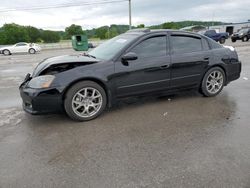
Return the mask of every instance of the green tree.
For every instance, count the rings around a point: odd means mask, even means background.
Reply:
[[[177,23],[175,22],[169,22],[162,24],[162,28],[165,29],[179,29],[179,27]]]
[[[70,37],[74,35],[78,35],[85,34],[85,32],[83,31],[81,26],[79,25],[72,24],[72,25],[68,27],[67,26],[65,30],[67,39],[68,39],[72,38]]]
[[[5,44],[6,36],[6,34],[5,34],[3,29],[0,29],[0,45],[1,45]]]
[[[104,27],[97,28],[96,31],[96,36],[101,39],[106,39],[106,35],[108,35],[106,33],[108,32],[109,28],[108,26],[102,26]]]
[[[145,25],[144,24],[141,24],[137,25],[137,28],[145,28]]]
[[[46,43],[52,43],[59,42],[60,40],[60,34],[59,36],[58,32],[54,31],[47,30],[43,31],[41,36],[42,40]]]
[[[116,27],[110,27],[106,33],[105,32],[105,37],[106,39],[111,38],[112,38],[118,35],[118,32]]]
[[[29,38],[29,42],[34,42],[32,43],[37,42],[38,42],[41,37],[41,33],[39,29],[36,28],[31,26],[27,26],[26,28]]]
[[[2,28],[2,35],[4,39],[3,44],[13,44],[19,42],[27,42],[29,41],[29,37],[27,31],[24,26],[21,26],[13,23],[11,24],[5,24]]]

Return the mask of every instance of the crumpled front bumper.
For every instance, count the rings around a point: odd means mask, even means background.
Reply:
[[[31,114],[44,114],[56,112],[59,112],[63,110],[62,94],[55,88],[41,89],[35,89],[27,87],[27,84],[22,84],[19,89],[20,90],[20,94],[23,101],[23,109],[27,112]]]

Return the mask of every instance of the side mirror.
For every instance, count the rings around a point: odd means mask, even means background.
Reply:
[[[124,62],[131,61],[139,59],[138,58],[137,54],[133,52],[128,52],[128,53],[122,56],[122,61]]]

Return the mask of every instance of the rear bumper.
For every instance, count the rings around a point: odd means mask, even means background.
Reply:
[[[227,65],[226,70],[227,68],[227,84],[231,82],[232,81],[237,80],[239,77],[240,79],[240,77],[242,66],[241,62],[235,62],[237,63],[232,63]]]
[[[36,115],[41,114],[46,114],[50,113],[59,112],[63,110],[63,106],[62,97],[61,93],[56,89],[55,88],[45,89],[35,89],[29,88],[25,86],[20,86],[19,91],[20,89],[20,94],[23,101],[23,107],[24,111],[28,112],[28,113]]]

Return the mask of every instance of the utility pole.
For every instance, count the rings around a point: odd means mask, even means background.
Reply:
[[[129,0],[129,30],[133,29],[132,28],[132,23],[131,10],[131,0]]]

